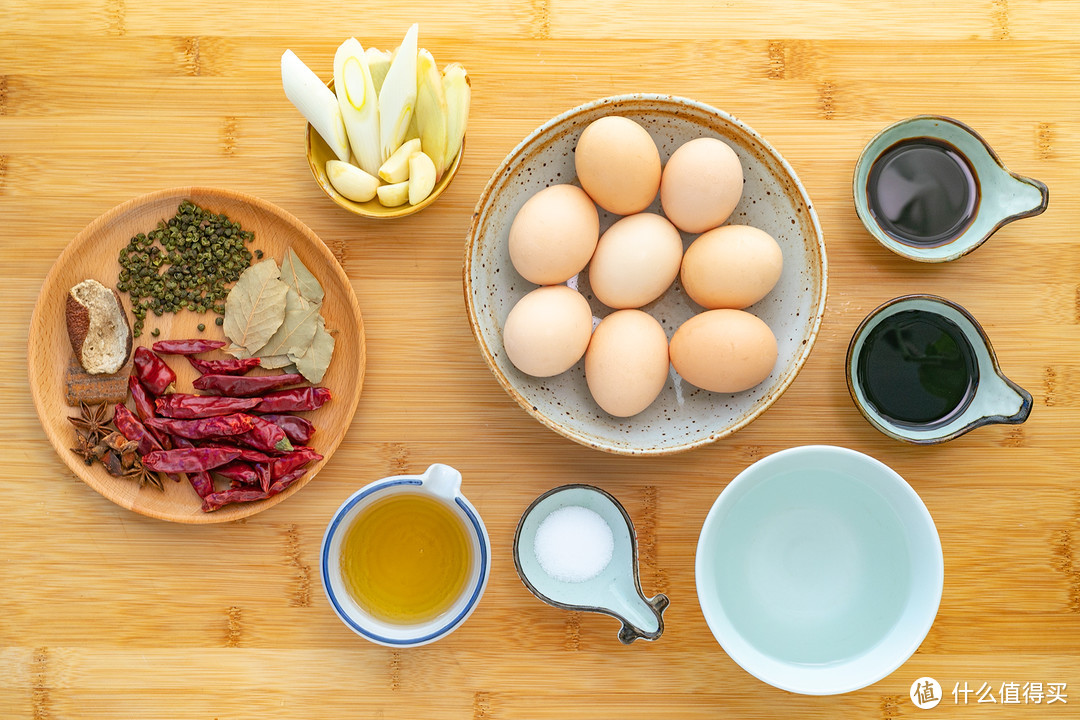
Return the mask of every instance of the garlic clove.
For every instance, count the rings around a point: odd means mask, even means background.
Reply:
[[[348,163],[337,160],[331,160],[326,163],[326,174],[332,186],[343,196],[356,202],[367,202],[375,197],[380,184],[378,179],[360,168]]]
[[[395,207],[405,204],[409,198],[409,181],[392,184],[378,186],[377,195],[380,203],[387,207]]]
[[[422,147],[420,139],[414,139],[404,142],[378,169],[378,177],[388,183],[399,183],[407,180],[409,176],[409,157],[414,153],[420,151]]]
[[[412,205],[418,204],[430,195],[436,183],[436,168],[431,158],[424,152],[415,152],[409,157],[408,201]]]

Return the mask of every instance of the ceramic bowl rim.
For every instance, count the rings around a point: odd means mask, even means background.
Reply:
[[[469,324],[486,364],[500,385],[528,414],[553,431],[584,446],[619,455],[665,455],[683,452],[710,444],[734,433],[758,418],[789,388],[804,366],[815,344],[826,309],[828,294],[828,263],[823,231],[815,208],[804,185],[786,159],[767,141],[753,129],[729,113],[704,103],[676,95],[652,93],[630,93],[604,97],[581,104],[551,118],[533,130],[507,154],[489,178],[475,205],[466,238],[462,275],[464,296]],[[815,236],[803,239],[805,243],[816,245],[820,257],[819,278],[819,297],[809,313],[806,342],[777,384],[759,406],[727,427],[696,439],[671,445],[653,445],[645,447],[624,447],[552,419],[543,413],[515,387],[499,368],[489,347],[484,340],[473,298],[472,268],[474,251],[480,240],[480,229],[497,187],[526,150],[539,139],[576,117],[608,105],[619,107],[628,103],[652,103],[691,107],[704,114],[715,116],[748,136],[780,165],[805,208]]]
[[[733,661],[754,677],[777,688],[804,695],[832,695],[852,692],[876,683],[893,673],[913,656],[929,632],[937,616],[944,588],[944,556],[939,534],[929,510],[915,489],[895,470],[880,460],[856,450],[840,446],[818,444],[790,447],[756,461],[737,474],[715,499],[703,523],[695,549],[695,585],[701,611],[713,636]],[[704,569],[703,552],[721,513],[732,502],[737,502],[737,493],[728,493],[729,489],[764,482],[771,477],[771,466],[801,455],[818,456],[825,465],[830,457],[845,457],[865,465],[868,471],[875,473],[885,482],[895,485],[902,496],[910,502],[912,514],[904,524],[905,530],[916,529],[929,541],[935,571],[924,587],[927,615],[911,633],[911,641],[905,645],[905,650],[858,681],[839,682],[829,687],[802,685],[784,678],[771,678],[739,651],[732,652],[718,633],[719,616],[723,614],[718,601],[712,603],[717,609],[710,609],[702,584]],[[835,664],[805,671],[825,673],[835,669]],[[788,667],[799,665],[778,659],[778,663]],[[858,659],[846,659],[842,665],[849,665]],[[895,624],[886,637],[897,631]],[[750,642],[742,640],[748,647]]]
[[[489,534],[479,514],[469,501],[459,492],[455,494],[453,501],[469,520],[470,531],[476,536],[480,550],[478,561],[479,574],[465,607],[451,619],[434,630],[424,630],[415,637],[401,638],[389,638],[366,627],[364,621],[353,616],[342,605],[332,587],[329,563],[332,543],[339,533],[344,531],[342,524],[345,517],[356,505],[370,496],[393,487],[403,486],[420,487],[423,483],[424,474],[413,474],[387,477],[374,481],[355,491],[336,509],[327,525],[320,548],[320,573],[325,594],[335,614],[349,629],[373,643],[389,647],[415,647],[428,644],[444,637],[460,627],[475,610],[484,594],[490,575],[491,553]],[[435,623],[430,622],[418,624],[418,629]]]

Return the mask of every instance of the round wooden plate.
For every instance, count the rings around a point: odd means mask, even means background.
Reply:
[[[159,191],[125,202],[96,219],[69,243],[46,277],[32,317],[28,343],[29,382],[36,409],[49,440],[67,466],[90,487],[118,505],[144,515],[168,521],[197,524],[223,522],[250,516],[283,501],[306,485],[328,461],[343,438],[355,412],[361,392],[365,367],[365,344],[363,324],[356,298],[345,272],[321,240],[294,216],[270,203],[242,193],[202,187],[183,187]],[[212,212],[225,214],[256,236],[247,247],[279,262],[290,247],[323,285],[325,296],[321,312],[335,339],[333,358],[320,386],[330,388],[333,399],[317,410],[303,414],[317,427],[310,444],[324,457],[306,475],[282,493],[262,501],[229,505],[210,513],[201,512],[201,500],[188,482],[165,481],[165,492],[109,475],[101,465],[87,466],[71,450],[76,434],[66,418],[79,412],[66,402],[65,373],[73,354],[66,330],[65,305],[69,288],[90,277],[115,288],[119,272],[118,255],[133,235],[154,229],[159,221],[171,219],[185,198]],[[155,339],[207,338],[224,339],[222,329],[213,322],[217,316],[184,311],[159,317],[149,313],[143,333],[134,343],[150,346]],[[167,356],[166,360],[177,374],[177,391],[193,392],[191,383],[199,375],[181,356]],[[131,321],[129,297],[120,294]],[[211,358],[228,357],[220,351],[200,357]],[[154,327],[160,328],[160,338],[150,336]],[[201,334],[196,326],[201,322],[207,326]]]

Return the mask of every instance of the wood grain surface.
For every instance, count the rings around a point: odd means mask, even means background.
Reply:
[[[1067,0],[913,0],[909,3],[580,1],[208,3],[197,0],[0,1],[0,421],[5,447],[0,501],[0,717],[25,719],[472,718],[898,718],[921,714],[907,696],[916,677],[936,677],[946,697],[927,717],[1080,717],[1080,458],[1075,429],[1080,419],[1080,201],[1080,47],[1075,30],[1080,8]],[[531,418],[500,388],[481,357],[466,320],[461,282],[464,239],[476,198],[504,155],[539,123],[584,101],[625,92],[662,92],[690,97],[726,110],[756,129],[792,164],[814,201],[825,232],[830,271],[828,308],[814,352],[787,394],[750,426],[710,446],[672,457],[634,458],[599,453],[560,437]],[[66,245],[101,212],[143,193],[186,184],[227,188],[264,198],[297,216],[324,240],[352,282],[365,323],[367,369],[358,411],[334,457],[303,491],[254,518],[210,526],[188,526],[147,518],[113,504],[69,473],[45,436],[27,388],[27,331],[42,282]],[[710,503],[738,471],[771,452],[809,443],[843,444],[889,463],[919,492],[937,523],[945,554],[945,590],[937,620],[917,653],[888,678],[864,690],[837,697],[800,697],[766,686],[737,667],[712,639],[697,603],[693,574],[695,541]],[[312,179],[304,156],[304,122],[281,92],[278,59],[287,47],[328,78],[335,48],[349,34],[374,47],[393,47],[413,20],[438,63],[463,62],[474,86],[468,152],[453,183],[434,205],[416,216],[389,223],[358,219],[330,203]],[[318,547],[329,515],[354,489],[384,475],[421,471],[434,461],[455,466],[492,536],[492,580],[476,613],[453,635],[428,647],[399,652],[367,644],[338,621],[324,598],[317,571]],[[910,292],[938,293],[965,306],[986,327],[1005,373],[1034,395],[1035,407],[1025,425],[986,427],[940,447],[910,447],[890,440],[865,423],[847,395],[842,364],[851,332],[881,301]],[[1047,182],[1051,197],[1046,214],[1005,227],[973,254],[949,265],[925,266],[895,256],[874,243],[856,218],[849,185],[858,151],[882,126],[920,112],[950,115],[979,130],[1011,170]],[[556,611],[531,596],[514,573],[510,545],[519,514],[539,493],[564,482],[594,482],[622,500],[639,530],[644,591],[671,596],[663,638],[623,647],[612,618]],[[1068,703],[1003,705],[1004,683],[1067,683]],[[991,686],[997,703],[955,702],[952,688]]]

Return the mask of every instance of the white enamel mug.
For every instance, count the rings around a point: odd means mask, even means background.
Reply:
[[[369,484],[354,493],[335,512],[324,535],[320,563],[323,585],[332,609],[347,627],[371,642],[390,647],[416,647],[436,641],[458,628],[474,611],[487,585],[491,562],[490,540],[485,526],[477,511],[460,492],[461,474],[453,468],[442,464],[432,464],[422,475],[404,475],[385,478]],[[467,580],[463,589],[448,609],[429,621],[409,624],[391,623],[374,616],[359,605],[346,588],[341,571],[341,551],[343,539],[356,517],[371,504],[392,495],[405,493],[421,494],[441,502],[463,522],[470,541],[470,560]]]

